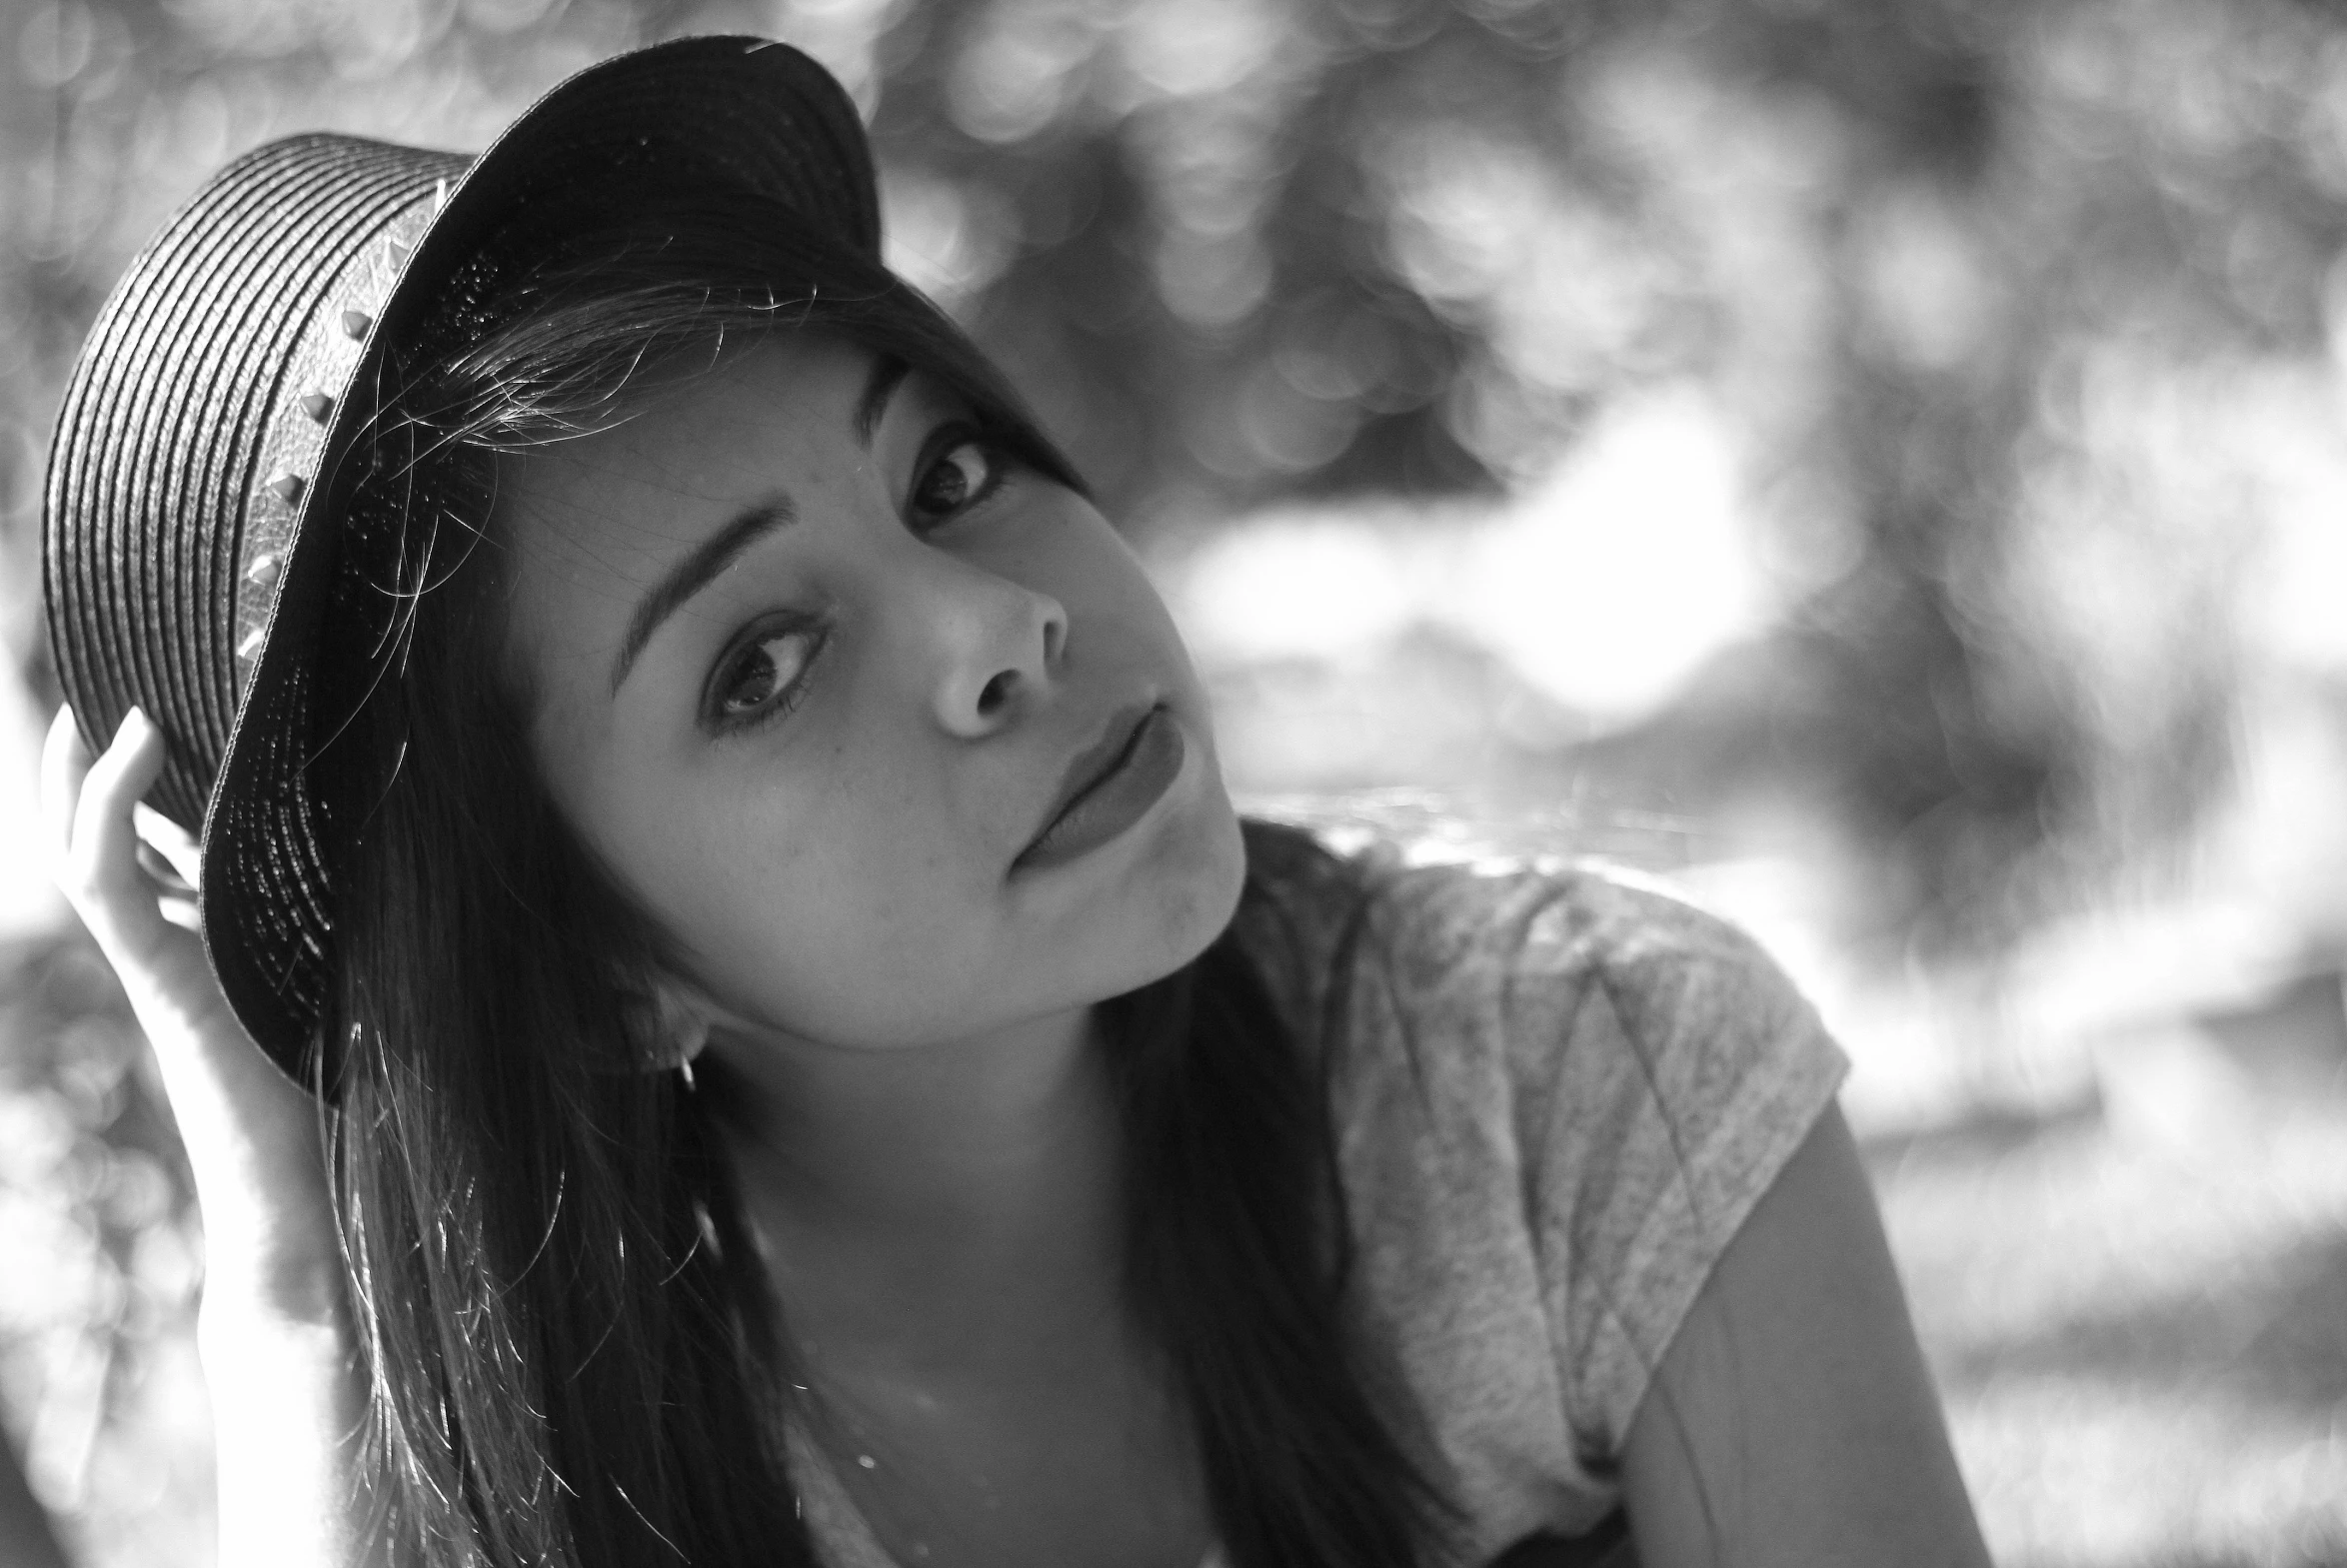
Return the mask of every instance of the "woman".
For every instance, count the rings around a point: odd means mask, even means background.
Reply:
[[[275,143],[224,171],[133,266],[85,348],[52,457],[47,564],[52,639],[71,699],[46,759],[69,892],[122,976],[161,1057],[208,1223],[202,1349],[215,1394],[224,1561],[1401,1565],[1592,1557],[1620,1506],[1648,1565],[1984,1562],[1834,1091],[1840,1058],[1750,944],[1672,901],[1593,876],[1414,871],[1232,816],[1199,688],[1161,602],[1068,466],[969,342],[881,266],[871,165],[850,105],[813,63],[777,45],[705,38],[612,60],[555,90],[475,163],[331,137]],[[200,943],[171,919],[181,888],[140,853],[132,806],[202,828]]]

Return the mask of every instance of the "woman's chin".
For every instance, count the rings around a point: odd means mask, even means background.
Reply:
[[[1150,891],[1157,900],[1171,960],[1164,967],[1168,973],[1194,958],[1227,928],[1241,895],[1245,874],[1245,851],[1237,817],[1218,773],[1208,762],[1196,795],[1173,822],[1153,859],[1157,877]]]
[[[1108,896],[1086,898],[1065,911],[1061,950],[1090,956],[1083,988],[1097,1001],[1120,995],[1170,975],[1200,955],[1228,927],[1245,881],[1245,853],[1237,819],[1218,775],[1209,765],[1201,778],[1183,781],[1186,796],[1159,819],[1146,824],[1123,873],[1111,876],[1099,890]]]

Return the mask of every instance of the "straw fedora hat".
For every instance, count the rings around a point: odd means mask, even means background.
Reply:
[[[836,238],[877,257],[880,212],[870,153],[852,101],[820,65],[791,47],[753,38],[708,37],[661,44],[594,65],[545,94],[477,158],[323,133],[277,140],[241,157],[207,183],[133,262],[103,307],[70,379],[51,450],[44,503],[44,600],[54,661],[85,741],[102,748],[134,703],[163,729],[171,758],[149,803],[202,837],[202,939],[230,1005],[262,1047],[300,1081],[315,1082],[332,947],[335,867],[364,783],[334,757],[335,716],[317,712],[317,646],[344,551],[385,548],[344,528],[355,449],[390,357],[438,310],[468,262],[514,225],[627,182],[720,182],[775,197]]]

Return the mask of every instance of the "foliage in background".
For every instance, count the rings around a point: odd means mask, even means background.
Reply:
[[[1925,1],[1635,4],[1012,0],[908,14],[887,32],[877,127],[892,166],[898,236],[1032,389],[1135,527],[1209,528],[1229,513],[1292,495],[1440,494],[1519,485],[1553,466],[1593,417],[1647,389],[1694,382],[1727,408],[1790,609],[1780,630],[1636,732],[1558,754],[1536,775],[1648,803],[1711,804],[1775,787],[1824,803],[1872,870],[1866,926],[1893,949],[1989,950],[2137,857],[2174,842],[2227,772],[2240,570],[2271,482],[2226,419],[2275,364],[2320,371],[2328,344],[2323,285],[2347,207],[2347,37],[2319,7]]]
[[[1498,496],[1539,481],[1611,407],[1687,387],[1724,412],[1781,601],[1774,628],[1627,730],[1564,726],[1516,760],[1530,786],[1710,810],[1795,795],[1835,822],[1865,869],[1867,937],[1888,952],[1975,953],[2180,844],[2232,766],[2251,563],[2262,531],[2321,491],[2340,290],[2331,283],[2347,199],[2347,24],[2324,7],[2264,0],[42,0],[0,12],[0,616],[35,689],[52,698],[34,612],[37,493],[48,424],[74,346],[131,250],[221,160],[274,134],[319,127],[477,147],[539,89],[601,54],[677,32],[752,31],[791,37],[834,65],[875,117],[895,258],[1000,352],[1138,538],[1181,538],[1273,501]],[[140,1457],[141,1433],[186,1427],[187,1197],[117,1000],[77,936],[15,949],[0,998],[0,1243],[81,1260],[0,1292],[0,1396],[45,1497],[70,1515],[93,1562],[175,1561],[179,1543],[136,1524],[200,1511],[207,1480]]]

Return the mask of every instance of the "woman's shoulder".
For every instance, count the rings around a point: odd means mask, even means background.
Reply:
[[[1653,876],[1606,862],[1559,855],[1464,855],[1443,841],[1252,820],[1245,825],[1250,875],[1237,933],[1274,987],[1324,1013],[1333,981],[1371,979],[1389,1002],[1407,1011],[1549,1011],[1599,993],[1625,1026],[1674,1036],[1730,1016],[1791,1021],[1806,1009],[1782,971],[1749,934]]]
[[[1714,1250],[1837,1092],[1847,1061],[1810,1002],[1751,934],[1651,877],[1616,865],[1557,857],[1446,857],[1440,845],[1268,829],[1255,914],[1261,970],[1323,1055],[1337,1134],[1358,1149],[1363,1183],[1417,1189],[1432,1179],[1513,1207],[1528,1196],[1534,1225],[1607,1230],[1609,1246],[1637,1233],[1666,1188],[1700,1217],[1694,1251]],[[1572,1249],[1589,1256],[1594,1238],[1584,1232]]]
[[[1326,1051],[1329,1105],[1368,1313],[1397,1355],[1478,1537],[1491,1551],[1533,1529],[1583,1531],[1618,1499],[1610,1472],[1652,1370],[1726,1242],[1833,1099],[1844,1060],[1799,990],[1750,935],[1648,875],[1568,857],[1460,856],[1434,841],[1250,825],[1250,889],[1240,921],[1264,975]]]

